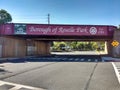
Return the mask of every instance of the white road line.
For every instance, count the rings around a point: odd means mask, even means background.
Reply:
[[[0,83],[0,86],[4,85],[4,83]]]
[[[80,58],[76,58],[75,61],[78,61],[79,59]]]
[[[71,61],[75,58],[71,58],[69,60]]]
[[[88,62],[92,60],[90,59],[88,59]]]
[[[3,81],[0,81],[0,87],[2,87],[2,85],[8,85],[15,86],[8,90],[18,90],[22,88],[33,90],[45,90],[45,89],[33,87],[32,86],[28,86],[19,84],[12,83]]]
[[[17,90],[21,89],[21,86],[17,86],[15,87],[14,87],[8,90]],[[27,87],[27,89],[28,89],[28,88]],[[29,87],[29,89],[30,89],[30,88]]]
[[[95,59],[95,62],[98,62],[98,59]]]
[[[112,62],[113,67],[117,78],[120,85],[120,75],[118,70],[115,64]]]
[[[84,59],[84,58],[80,60],[82,61],[86,60]]]
[[[64,60],[66,60],[66,58],[61,59]]]

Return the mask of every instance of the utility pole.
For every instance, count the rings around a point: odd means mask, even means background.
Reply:
[[[50,14],[48,14],[48,24],[50,24]]]

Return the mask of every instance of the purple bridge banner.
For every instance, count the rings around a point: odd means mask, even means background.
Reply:
[[[68,36],[112,36],[114,31],[117,27],[108,25],[59,25],[55,24],[57,25],[53,24],[26,24],[16,23],[12,23],[10,24],[6,24],[0,25],[0,33],[4,35],[18,35],[16,34],[21,35],[47,35],[54,36],[52,35]]]

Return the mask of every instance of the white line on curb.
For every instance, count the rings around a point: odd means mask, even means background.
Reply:
[[[120,85],[120,75],[118,70],[115,64],[112,62],[113,67],[116,74],[116,76],[118,80],[118,81]]]

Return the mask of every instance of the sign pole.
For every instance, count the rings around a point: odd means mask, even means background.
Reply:
[[[50,14],[48,14],[48,24],[50,24]]]

